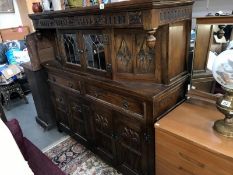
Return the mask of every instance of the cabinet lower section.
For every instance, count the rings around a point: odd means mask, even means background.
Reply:
[[[130,93],[126,90],[122,90],[111,85],[102,84],[95,80],[86,79],[83,77],[66,78],[61,76],[57,77],[56,73],[49,73],[49,79],[52,98],[56,113],[56,119],[59,129],[66,131],[95,153],[122,173],[126,175],[154,175],[154,163],[155,159],[154,146],[155,141],[153,136],[154,134],[153,124],[157,118],[161,117],[161,113],[169,110],[179,103],[184,97],[184,88],[180,88],[185,85],[187,78],[185,78],[180,82],[175,85],[170,87],[158,94],[157,98],[153,97],[149,98],[140,97],[134,93]]]
[[[106,161],[108,162],[123,173],[129,175],[137,175],[150,174],[146,162],[148,159],[146,150],[150,147],[149,143],[146,139],[147,131],[139,119],[133,119],[129,116],[124,115],[100,103],[88,100],[78,95],[68,93],[60,87],[52,84],[53,96],[53,100],[55,103],[57,121],[59,129],[67,131]]]

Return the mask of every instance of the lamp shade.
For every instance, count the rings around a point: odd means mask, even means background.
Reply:
[[[213,75],[216,81],[224,87],[228,89],[233,89],[233,49],[229,50],[226,50],[219,54],[215,60],[213,64],[213,68],[212,69]]]

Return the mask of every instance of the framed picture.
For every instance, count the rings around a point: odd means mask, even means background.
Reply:
[[[0,13],[14,13],[15,12],[14,9],[13,0],[0,0]]]

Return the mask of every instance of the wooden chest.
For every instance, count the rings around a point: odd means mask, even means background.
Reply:
[[[232,148],[233,144],[232,139],[224,137],[215,132],[212,127],[215,120],[223,118],[222,114],[218,112],[214,105],[210,106],[203,104],[198,105],[185,102],[171,112],[158,122],[155,125],[155,131],[156,143],[155,147],[156,153],[156,175],[188,175],[186,174],[194,175],[232,175],[233,157],[233,153]]]

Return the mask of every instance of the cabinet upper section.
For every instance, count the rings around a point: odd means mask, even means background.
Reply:
[[[176,1],[160,0],[143,0],[145,1],[137,0],[132,0],[130,1],[120,2],[116,3],[106,4],[104,9],[100,10],[98,6],[79,8],[77,8],[66,10],[50,12],[45,12],[37,14],[32,14],[28,16],[33,20],[33,22],[35,29],[43,29],[47,28],[56,29],[75,28],[75,29],[104,27],[129,28],[142,27],[147,30],[157,29],[161,25],[167,24],[172,22],[176,22],[181,20],[190,19],[192,14],[192,8],[193,0],[180,0]]]
[[[187,74],[187,57],[191,24],[192,6],[193,2],[189,0],[167,1],[157,1],[147,0],[143,1],[133,0],[126,2],[107,4],[104,10],[100,10],[98,6],[72,9],[62,11],[48,12],[38,14],[30,15],[30,17],[33,21],[36,33],[32,36],[27,37],[29,50],[31,54],[31,61],[42,64],[51,59],[59,62],[64,69],[75,72],[91,74],[108,78],[114,80],[148,81],[160,84],[169,84]]]

